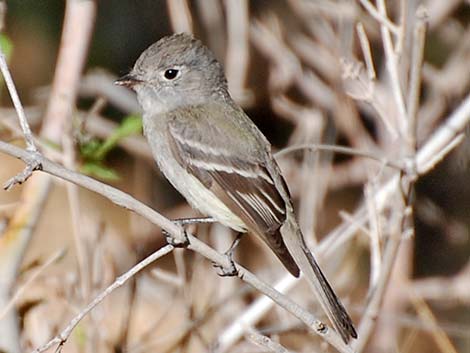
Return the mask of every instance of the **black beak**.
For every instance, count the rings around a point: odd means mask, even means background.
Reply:
[[[137,84],[142,82],[143,81],[138,79],[130,73],[119,78],[115,81],[114,80],[114,84],[127,87],[130,88],[132,88]]]

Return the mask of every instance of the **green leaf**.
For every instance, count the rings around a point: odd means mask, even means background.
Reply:
[[[80,145],[80,150],[81,156],[84,161],[80,169],[81,172],[107,181],[118,181],[120,178],[117,172],[111,168],[107,167],[102,163],[108,153],[116,146],[121,139],[131,135],[140,133],[142,130],[142,121],[140,117],[132,115],[125,118],[121,123],[103,143],[98,139],[92,139]]]
[[[13,43],[5,33],[0,33],[0,47],[5,56],[5,57],[7,61],[8,62],[10,58],[13,51]]]
[[[80,153],[83,158],[89,160],[95,160],[95,155],[98,150],[102,144],[102,142],[97,139],[92,139],[84,143],[83,142],[80,146]]]
[[[80,172],[106,181],[116,181],[121,180],[117,172],[111,168],[105,166],[98,162],[85,162],[80,168]]]
[[[122,136],[123,137],[135,134],[137,134],[141,133],[142,129],[142,120],[140,115],[129,115],[121,122],[121,126],[117,129]]]
[[[104,159],[110,150],[116,146],[120,140],[128,136],[141,133],[142,129],[142,120],[140,116],[130,115],[123,120],[118,128],[114,130],[112,134],[98,147],[94,154],[93,159],[100,161]]]
[[[8,63],[10,58],[13,51],[13,45],[11,41],[5,33],[0,33],[0,47],[4,55],[7,62]],[[0,79],[0,92],[2,91],[4,80],[3,76],[1,76]]]

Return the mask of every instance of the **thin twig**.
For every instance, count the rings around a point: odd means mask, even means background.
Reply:
[[[390,239],[388,241],[384,254],[381,272],[378,279],[376,287],[372,289],[373,291],[368,303],[367,307],[362,317],[361,322],[358,328],[358,340],[353,343],[354,347],[357,352],[362,352],[376,323],[379,310],[386,292],[387,286],[390,281],[389,281],[396,258],[402,239],[402,234],[397,228],[391,235]]]
[[[380,24],[384,26],[393,33],[393,34],[398,35],[399,31],[398,26],[389,20],[387,16],[380,12],[367,0],[359,0],[359,1],[369,13],[372,17],[376,19]]]
[[[16,87],[14,83],[7,65],[4,53],[0,47],[0,68],[15,108],[17,113],[21,128],[26,142],[27,150],[32,151],[38,151],[34,141],[33,136],[26,117],[24,110],[17,92]]]
[[[423,299],[412,292],[411,295],[411,300],[422,322],[426,322],[427,324],[431,326],[431,336],[433,337],[437,347],[439,347],[441,352],[452,353],[458,353],[457,349],[444,331],[439,325],[435,316],[427,304]]]
[[[116,289],[122,286],[131,278],[135,276],[138,272],[158,259],[172,251],[174,247],[170,245],[166,245],[143,260],[119,277],[109,286],[91,301],[84,309],[80,311],[58,335],[45,344],[33,351],[33,353],[41,353],[55,345],[59,347],[63,346],[69,337],[73,330],[86,315]]]
[[[358,35],[361,48],[368,74],[369,80],[374,81],[376,78],[376,74],[372,57],[372,55],[369,41],[366,34],[363,24],[359,22],[356,26],[356,30]]]
[[[217,353],[221,353],[225,352],[232,347],[232,345],[242,337],[247,328],[254,325],[272,309],[273,302],[264,296],[258,299],[251,304],[248,309],[244,310],[242,314],[232,321],[228,327],[222,330],[217,339]],[[298,282],[293,276],[285,276],[275,284],[274,288],[281,293],[287,293]]]
[[[81,295],[84,300],[87,300],[90,293],[91,282],[90,275],[90,267],[89,260],[87,257],[87,245],[84,231],[82,229],[82,214],[80,204],[79,189],[77,185],[70,183],[66,183],[66,189],[67,199],[71,216],[72,230],[72,236],[76,252],[76,256],[78,267],[78,272],[80,279],[80,287]],[[68,124],[64,128],[64,133],[62,138],[63,158],[63,162],[65,167],[72,170],[76,170],[77,161],[76,150],[72,134],[72,124]]]
[[[411,283],[411,288],[412,292],[426,300],[438,301],[455,305],[462,303],[469,305],[470,303],[470,261],[459,273],[449,278],[442,276],[438,277],[434,277],[416,280]]]
[[[419,99],[421,84],[421,72],[423,63],[426,28],[426,15],[423,9],[421,7],[416,15],[417,19],[413,34],[413,42],[410,75],[410,80],[408,92],[407,108],[408,116],[408,144],[411,151],[409,152],[416,150],[417,114],[419,103]]]
[[[277,342],[273,341],[273,340],[266,336],[261,334],[255,330],[254,329],[250,329],[247,334],[246,337],[251,341],[260,347],[266,349],[270,352],[277,353],[292,353],[292,351],[287,350],[287,349]]]
[[[419,167],[421,168],[415,171],[419,174],[423,173],[422,170],[430,170],[441,161],[443,160],[445,156],[462,142],[466,137],[465,133],[461,133],[451,140],[447,145],[443,146],[441,150],[436,152],[435,156],[430,157],[428,161],[424,164]],[[446,123],[444,127],[448,124]]]
[[[362,63],[358,63],[344,59],[341,62],[342,78],[346,85],[345,90],[346,94],[358,101],[363,101],[371,105],[389,133],[394,139],[398,137],[397,128],[392,117],[384,106],[384,97],[389,95],[382,89],[381,91],[378,81],[371,81],[363,72],[362,67]]]
[[[398,111],[398,118],[399,130],[403,136],[407,130],[407,117],[403,94],[400,84],[400,80],[398,70],[398,59],[396,51],[394,49],[389,29],[382,21],[381,23],[381,30],[383,45],[385,53],[387,70],[390,76],[390,81],[393,95]],[[378,10],[383,17],[387,16],[384,0],[378,0],[377,3]]]
[[[365,186],[364,190],[365,196],[365,202],[368,213],[370,230],[368,233],[369,237],[370,259],[370,275],[369,288],[372,288],[376,286],[382,266],[382,254],[380,245],[381,235],[380,214],[378,214],[373,196],[375,193],[375,183],[373,182]]]
[[[33,153],[30,157],[28,162],[26,162],[26,167],[19,173],[5,182],[3,186],[4,190],[8,191],[18,184],[23,184],[26,180],[30,178],[35,170],[40,170],[42,167],[39,160],[39,156],[37,152],[33,152]]]
[[[341,146],[318,144],[301,144],[303,145],[298,145],[287,147],[274,154],[276,158],[280,158],[285,155],[293,152],[306,149],[310,149],[314,151],[325,151],[336,152],[341,153],[347,155],[358,156],[368,158],[376,161],[386,166],[393,168],[397,170],[403,170],[404,166],[402,166],[400,162],[388,160],[386,158],[376,155],[371,152],[363,151],[352,148]]]
[[[408,7],[414,6],[414,2],[409,2],[405,0],[399,0],[399,4],[397,5],[399,8],[399,21],[398,19],[399,24],[398,28],[399,28],[395,46],[395,52],[399,57],[403,52],[403,48],[405,44],[406,34],[407,36],[407,29],[408,25],[406,20],[407,18]]]
[[[4,307],[0,313],[0,320],[2,320],[6,313],[16,304],[19,299],[28,288],[44,271],[46,269],[51,265],[62,259],[65,254],[65,249],[61,249],[54,254],[43,264],[39,268],[35,269],[29,278],[17,289],[15,293],[11,298],[9,303]]]

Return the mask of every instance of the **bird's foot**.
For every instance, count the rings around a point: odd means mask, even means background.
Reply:
[[[178,240],[167,232],[166,230],[162,230],[162,233],[165,238],[167,243],[175,248],[184,248],[189,247],[190,243],[189,239],[185,230],[183,228],[183,240]]]
[[[177,240],[166,231],[162,229],[162,233],[166,240],[168,244],[169,244],[176,248],[185,248],[189,246],[190,242],[185,229],[184,228],[185,226],[193,224],[210,223],[216,222],[213,218],[209,217],[201,217],[197,218],[185,218],[177,219],[173,220],[173,222],[183,228],[183,240]]]
[[[239,272],[233,260],[233,252],[234,248],[233,243],[232,245],[224,254],[228,260],[229,264],[229,266],[224,266],[220,264],[216,263],[213,262],[213,266],[218,269],[219,269],[218,275],[222,277],[231,277],[238,276]]]

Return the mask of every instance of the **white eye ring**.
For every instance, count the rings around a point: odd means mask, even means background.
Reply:
[[[180,76],[181,75],[181,71],[180,68],[175,67],[173,68],[166,69],[163,73],[163,76],[165,80],[170,81],[174,80]]]

